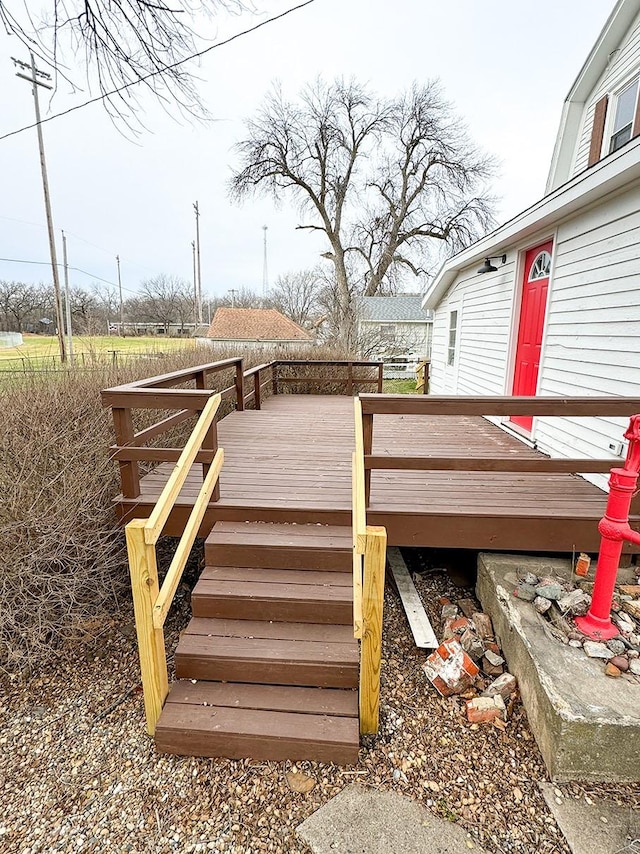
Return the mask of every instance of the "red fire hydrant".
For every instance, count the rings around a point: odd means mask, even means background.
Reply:
[[[576,618],[575,622],[580,631],[591,638],[598,640],[607,640],[619,634],[619,630],[612,622],[610,617],[611,607],[623,541],[640,545],[640,534],[631,529],[629,522],[630,505],[636,489],[640,468],[640,415],[633,415],[624,436],[629,442],[624,468],[611,468],[609,483],[610,490],[605,515],[597,526],[602,538],[596,572],[591,607],[586,616]]]

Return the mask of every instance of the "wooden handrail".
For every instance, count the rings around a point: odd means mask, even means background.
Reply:
[[[488,396],[382,395],[361,394],[363,414],[431,415],[492,416],[585,417],[589,416],[628,417],[640,411],[640,397],[562,397]]]
[[[153,607],[153,624],[155,629],[162,628],[180,581],[188,558],[219,476],[224,460],[224,454],[223,449],[219,448],[195,502],[173,558]]]
[[[215,417],[221,401],[221,394],[216,394],[209,397],[164,489],[149,518],[132,520],[125,526],[141,671],[141,675],[148,733],[153,735],[168,692],[168,678],[163,627],[194,542],[213,493],[217,486],[224,459],[224,451],[218,448],[196,499],[161,589],[158,580],[156,544],[193,463],[203,454],[202,444],[210,439],[215,426]]]
[[[183,485],[214,419],[221,401],[221,395],[217,394],[209,398],[192,433],[187,442],[174,469],[160,495],[145,527],[145,543],[155,545],[169,516]]]
[[[488,457],[476,458],[467,456],[447,457],[427,457],[364,455],[364,465],[366,470],[387,469],[425,471],[461,471],[567,473],[608,473],[616,462],[615,458],[603,459],[577,458],[539,458],[525,459],[506,457]]]

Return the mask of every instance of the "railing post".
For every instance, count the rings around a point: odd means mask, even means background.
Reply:
[[[243,364],[243,360],[239,359],[236,365],[235,383],[237,404],[236,405],[237,411],[244,411],[244,387]]]
[[[373,428],[373,413],[367,413],[362,415],[363,431],[363,452],[365,456],[372,454]],[[365,467],[365,507],[369,507],[370,502],[371,480],[371,469]]]
[[[254,405],[256,410],[261,410],[261,391],[260,372],[259,370],[254,373]]]
[[[382,630],[387,536],[385,527],[366,526],[367,531],[364,561],[363,596],[362,606],[363,620],[363,632],[361,644],[361,658],[359,696],[360,734],[374,734],[378,732],[380,693],[380,677],[382,638]]]
[[[349,396],[353,396],[353,363],[349,360],[347,367],[347,393]]]
[[[378,363],[378,376],[377,393],[381,394],[383,390],[383,363]]]
[[[112,413],[117,446],[125,446],[134,442],[134,433],[132,417],[130,408],[112,408]],[[140,483],[138,461],[119,461],[122,493],[124,498],[134,498],[140,496]]]
[[[277,396],[278,392],[278,362],[274,362],[272,365],[272,394]]]
[[[429,394],[430,368],[430,361],[425,360],[424,367],[424,373],[423,375],[424,379],[423,394]]]
[[[145,542],[144,531],[146,520],[136,519],[128,523],[125,529],[129,562],[144,701],[148,733],[154,736],[156,725],[165,699],[168,693],[168,679],[163,630],[153,628],[153,608],[159,592],[155,547]]]

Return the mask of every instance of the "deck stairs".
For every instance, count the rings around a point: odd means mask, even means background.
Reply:
[[[359,741],[358,701],[359,647],[353,637],[352,592],[352,529],[324,525],[227,522],[217,522],[205,543],[205,568],[192,593],[192,619],[180,639],[175,655],[176,676],[155,731],[156,746],[161,753],[269,760],[311,760],[350,764],[357,761]]]

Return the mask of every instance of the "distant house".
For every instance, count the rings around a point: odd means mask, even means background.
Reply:
[[[566,98],[545,194],[540,201],[446,262],[426,293],[424,307],[435,311],[431,372],[431,393],[449,395],[640,395],[640,274],[640,0],[619,0]],[[551,455],[618,456],[625,451],[620,439],[628,421],[617,418],[559,419],[516,417],[504,425]],[[593,477],[594,482],[604,486],[604,477]]]
[[[212,344],[229,345],[254,349],[277,347],[285,349],[315,346],[315,340],[309,333],[293,321],[274,309],[228,308],[218,308],[206,333],[205,340]]]
[[[362,297],[358,302],[357,313],[357,338],[360,351],[365,355],[391,359],[399,358],[417,361],[429,358],[431,347],[431,334],[433,322],[433,312],[422,307],[422,297],[417,294],[406,294],[397,296]]]

